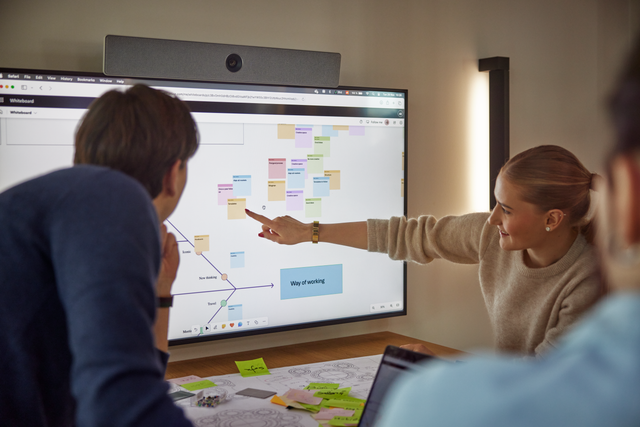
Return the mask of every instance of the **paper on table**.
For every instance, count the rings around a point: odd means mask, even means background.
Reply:
[[[204,380],[190,383],[182,384],[182,387],[190,391],[192,391],[204,389],[217,386],[216,385],[216,384],[209,380]]]
[[[291,388],[300,389],[313,382],[327,382],[326,373],[334,374],[333,378],[341,378],[333,381],[340,383],[339,387],[353,387],[349,397],[338,398],[335,403],[340,403],[349,409],[362,408],[359,403],[367,396],[371,381],[370,379],[380,363],[381,355],[352,359],[347,359],[348,363],[353,364],[353,368],[336,368],[335,362],[324,362],[299,366],[294,368],[303,368],[305,374],[299,375],[302,369],[296,369],[295,376],[291,367],[273,368],[265,358],[271,375],[267,375],[243,378],[236,369],[235,374],[213,377],[204,377],[223,387],[233,394],[237,391],[247,387],[277,391],[280,397]],[[212,425],[223,424],[222,420],[227,423],[234,421],[239,424],[243,422],[249,425],[251,420],[257,425],[265,424],[267,419],[272,420],[274,425],[281,423],[280,414],[285,414],[289,417],[297,417],[297,427],[316,427],[329,421],[314,420],[311,416],[312,412],[299,410],[288,411],[286,407],[270,403],[268,399],[234,398],[225,402],[222,411],[205,408],[196,408],[188,406],[188,399],[178,402],[179,406],[183,407],[189,418],[194,422],[205,417],[217,419]],[[274,415],[270,417],[265,416],[259,409],[264,409],[266,405]],[[236,415],[229,417],[227,409],[237,411]],[[231,381],[235,386],[227,386],[225,380]],[[368,379],[359,379],[360,375]],[[351,396],[356,396],[361,399],[356,399]],[[322,375],[313,375],[317,373]]]
[[[191,376],[180,377],[182,378],[169,379],[168,381],[175,384],[180,385],[197,381],[197,380],[201,380],[201,377],[193,375],[189,375]]]
[[[237,361],[235,362],[237,366],[242,377],[249,377],[265,375],[271,375],[262,357],[254,360],[244,361]]]

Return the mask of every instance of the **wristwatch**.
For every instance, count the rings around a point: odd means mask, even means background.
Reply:
[[[319,221],[314,221],[313,226],[313,232],[312,239],[312,243],[317,244],[319,241]]]
[[[157,306],[160,308],[167,308],[172,307],[173,303],[173,296],[168,296],[170,297],[158,297],[157,300]]]

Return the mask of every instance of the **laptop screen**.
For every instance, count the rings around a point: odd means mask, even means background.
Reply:
[[[415,352],[392,346],[388,346],[385,350],[368,397],[359,425],[361,427],[374,427],[379,419],[380,411],[383,406],[387,394],[393,383],[403,372],[410,371],[416,368],[418,362],[433,358],[432,356],[426,354]]]

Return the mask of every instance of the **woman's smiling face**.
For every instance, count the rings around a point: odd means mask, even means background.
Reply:
[[[500,245],[502,249],[510,251],[523,250],[540,246],[545,239],[546,214],[536,205],[523,201],[520,195],[520,189],[499,175],[496,181],[494,193],[497,203],[488,219],[488,223],[497,227],[500,234]]]

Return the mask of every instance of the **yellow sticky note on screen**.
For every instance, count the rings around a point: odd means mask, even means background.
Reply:
[[[271,375],[262,357],[254,360],[246,361],[235,361],[240,373],[243,377],[249,377],[265,375]]]
[[[190,383],[182,384],[182,387],[190,391],[194,391],[217,386],[216,385],[216,384],[209,380],[201,380],[203,381],[199,381]]]
[[[197,255],[205,251],[209,251],[209,235],[197,235],[199,236],[194,236],[194,249]]]

